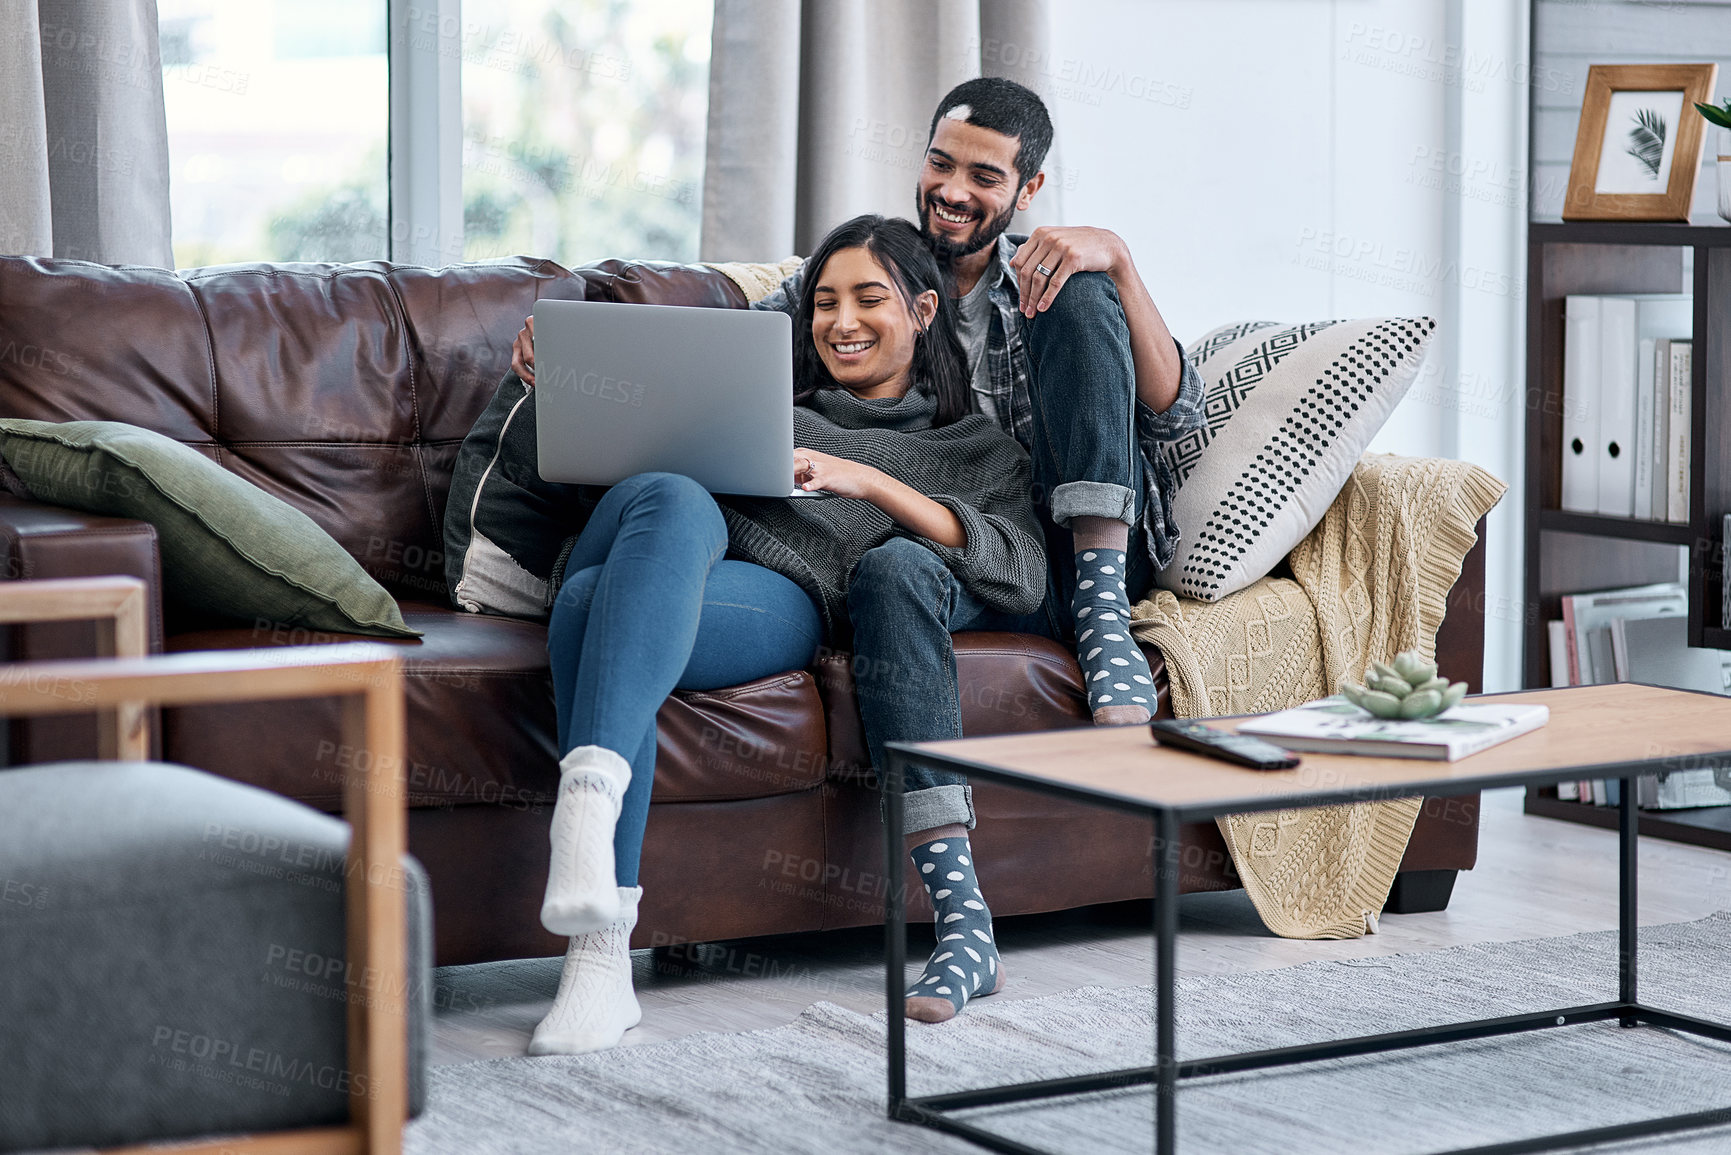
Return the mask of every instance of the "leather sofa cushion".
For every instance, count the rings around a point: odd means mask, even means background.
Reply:
[[[964,736],[1052,730],[1086,725],[1090,721],[1079,669],[1070,648],[1042,636],[1001,632],[969,631],[953,635]],[[861,728],[854,689],[851,653],[828,651],[814,665],[830,725],[830,779],[875,783]],[[1171,717],[1164,659],[1157,648],[1144,647],[1156,687],[1157,717]]]
[[[816,788],[824,783],[828,767],[827,728],[815,681],[809,672],[794,671],[715,691],[677,693],[664,702],[658,714],[659,748],[652,802],[713,802],[775,796]]]
[[[419,642],[383,642],[401,649],[405,689],[409,800],[412,808],[490,804],[531,811],[552,804],[557,784],[555,721],[544,628],[538,624],[411,602],[403,604],[405,622],[425,633]],[[661,753],[653,797],[656,802],[718,801],[790,794],[822,785],[827,764],[827,732],[814,682],[808,673],[792,672],[713,692],[679,694],[664,703],[659,714]],[[344,773],[364,754],[342,747],[338,701],[316,700],[165,709],[163,724],[164,757],[258,785],[328,811],[339,810]],[[267,627],[258,629],[212,629],[176,634],[167,641],[169,651],[219,650],[354,640],[351,636]]]
[[[209,629],[170,635],[166,648],[172,652],[234,649],[365,640],[398,648],[403,662],[409,803],[412,807],[492,804],[527,810],[547,804],[557,783],[557,755],[553,748],[554,712],[543,628],[528,622],[458,613],[441,607],[410,602],[402,604],[405,622],[424,633],[419,641],[391,641],[268,626],[255,629]],[[305,700],[175,708],[163,710],[164,757],[266,788],[327,811],[339,811],[344,776],[364,754],[341,745],[338,699]]]

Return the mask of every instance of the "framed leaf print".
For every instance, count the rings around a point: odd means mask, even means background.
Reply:
[[[1590,66],[1563,213],[1564,220],[1620,220],[1687,221],[1704,140],[1704,119],[1693,109],[1696,102],[1712,102],[1717,70],[1715,63]]]

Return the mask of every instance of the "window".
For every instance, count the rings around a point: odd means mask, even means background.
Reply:
[[[157,0],[168,134],[175,263],[183,267],[232,261],[361,260],[387,256],[387,73],[386,0]]]
[[[543,256],[571,265],[610,256],[691,261],[698,255],[712,0],[464,0],[462,10],[463,203],[466,259],[521,253]]]
[[[574,265],[609,255],[694,261],[698,253],[712,0],[461,0],[461,124],[441,128],[462,140],[463,257],[472,260],[524,252]],[[176,263],[182,267],[236,261],[357,261],[390,256],[388,11],[386,0],[158,0]]]

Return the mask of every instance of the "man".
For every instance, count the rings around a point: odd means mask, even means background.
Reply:
[[[953,273],[960,328],[973,376],[974,405],[1013,435],[1031,454],[1035,504],[1046,533],[1050,570],[1044,616],[1047,634],[1074,639],[1096,724],[1134,724],[1150,718],[1155,701],[1147,663],[1129,633],[1129,604],[1173,558],[1178,531],[1170,516],[1175,480],[1159,447],[1200,425],[1202,381],[1172,337],[1120,238],[1105,229],[1042,226],[1026,239],[1005,235],[1014,211],[1028,208],[1046,179],[1040,169],[1053,138],[1050,117],[1038,95],[1001,77],[965,81],[945,96],[934,113],[925,158],[916,186],[917,217],[928,244]],[[797,312],[800,273],[754,307]],[[518,337],[513,368],[532,381],[532,329]]]
[[[1025,240],[1005,235],[1015,210],[1027,210],[1045,181],[1040,169],[1052,140],[1052,123],[1038,95],[1001,77],[966,81],[945,95],[934,114],[916,192],[918,220],[929,247],[952,270],[960,327],[971,367],[976,406],[1016,437],[1032,456],[1035,503],[1046,530],[1051,572],[1045,611],[1052,635],[1074,637],[1096,723],[1146,722],[1155,703],[1146,664],[1128,629],[1128,602],[1146,592],[1155,568],[1170,564],[1177,542],[1169,505],[1176,483],[1158,447],[1201,424],[1201,380],[1170,333],[1120,238],[1104,229],[1041,227]],[[800,285],[798,273],[756,307],[794,311]]]

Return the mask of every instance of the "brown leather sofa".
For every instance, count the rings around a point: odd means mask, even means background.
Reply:
[[[538,297],[743,307],[740,289],[708,267],[610,261],[570,271],[548,261],[515,259],[434,269],[386,265],[244,265],[175,271],[0,257],[0,414],[46,420],[105,419],[134,423],[176,438],[308,513],[397,597],[423,640],[398,643],[406,666],[411,849],[432,876],[438,964],[560,953],[564,943],[539,927],[551,793],[556,783],[552,702],[541,626],[453,611],[446,599],[440,529],[453,458],[508,365],[510,342]],[[635,946],[863,926],[881,918],[883,840],[852,694],[850,655],[826,652],[811,667],[713,693],[677,694],[660,709],[661,746],[643,864],[644,900]],[[980,878],[1000,916],[1152,896],[1148,823],[1026,792],[982,785],[977,791]],[[332,639],[262,623],[193,621],[163,603],[153,528],[0,496],[0,546],[6,579],[123,572],[152,583],[154,645],[172,651],[304,644]],[[161,755],[336,811],[344,772],[361,754],[338,744],[335,701],[164,710]],[[980,633],[957,637],[965,729],[970,735],[1082,725],[1086,717],[1076,665],[1062,647],[1034,636]],[[1477,798],[1427,800],[1390,906],[1409,909],[1445,903],[1456,870],[1473,866],[1477,845]],[[1444,673],[1477,684],[1483,660],[1483,547],[1470,556],[1438,640]],[[77,719],[12,727],[5,748],[11,765],[91,754],[94,728]],[[1213,825],[1187,828],[1182,856],[1185,891],[1238,885]],[[8,635],[9,656],[35,658],[90,653],[88,628],[44,625]],[[1165,711],[1164,663],[1150,652],[1159,683]]]

